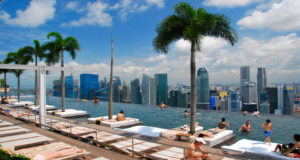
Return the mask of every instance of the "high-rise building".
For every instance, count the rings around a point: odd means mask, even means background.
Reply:
[[[168,93],[170,93],[170,97],[169,104],[171,107],[178,107],[178,101],[179,91],[177,90],[172,90]]]
[[[145,74],[143,74],[141,86],[142,103],[142,104],[149,105],[150,105],[150,76],[149,76]]]
[[[283,113],[284,103],[284,86],[277,86],[277,109],[275,109],[274,114],[282,115],[281,114]]]
[[[265,68],[258,68],[257,73],[257,92],[258,94],[263,92],[264,89],[267,85],[267,79],[266,72]]]
[[[159,74],[155,74],[155,78],[156,78],[158,83],[157,86],[158,86],[157,89],[157,103],[155,104],[161,104],[163,102],[165,104],[167,104],[168,87],[168,81],[167,74],[165,73],[161,73]]]
[[[293,113],[294,105],[294,92],[293,88],[285,87],[284,88],[284,101],[283,114],[290,115]]]
[[[274,114],[276,109],[278,108],[278,91],[277,87],[266,87],[265,89],[267,96],[268,94],[269,100],[269,104],[270,104],[269,108],[270,108],[269,112],[270,114]]]
[[[121,81],[119,76],[114,76],[113,82],[112,86],[113,84],[113,101],[116,102],[121,102],[120,99],[119,92],[119,88],[121,85]]]
[[[95,98],[95,92],[99,90],[99,86],[98,75],[94,74],[81,74],[80,77],[80,98],[88,99],[92,99]]]
[[[178,94],[178,96],[177,103],[178,107],[187,107],[188,92],[187,90],[180,90]]]
[[[210,93],[209,84],[209,75],[206,69],[207,68],[199,68],[197,72],[197,102],[200,103],[209,103],[210,98],[209,97]]]
[[[228,101],[228,110],[232,112],[240,112],[241,110],[241,103],[240,101],[238,92],[230,90],[229,92]]]
[[[128,84],[124,81],[123,81],[122,96],[122,102],[129,103],[130,101],[130,88]]]
[[[261,103],[259,108],[259,112],[263,114],[269,114],[270,112],[270,104],[266,102],[262,102],[264,103]]]
[[[74,98],[79,98],[80,90],[79,86],[78,83],[79,85],[79,80],[73,80],[73,92]]]
[[[150,105],[154,106],[155,105],[157,104],[157,83],[158,83],[156,78],[150,78],[150,100],[149,98]]]
[[[139,79],[137,79],[139,78],[135,79],[132,81],[131,82],[131,89],[130,91],[131,103],[137,104],[141,104],[141,95],[140,88]]]
[[[240,89],[241,99],[242,103],[249,103],[249,98],[248,100],[249,95],[249,91],[247,87],[248,86],[248,82],[250,82],[250,67],[248,66],[244,66],[240,68]]]
[[[61,86],[62,88],[61,80],[54,80],[53,83],[53,96],[61,97]]]
[[[74,98],[74,92],[73,88],[74,90],[73,80],[73,76],[66,76],[65,79],[65,97],[68,98]]]
[[[100,82],[100,89],[109,87],[109,82],[108,82],[106,77],[105,76],[103,81],[102,79]]]

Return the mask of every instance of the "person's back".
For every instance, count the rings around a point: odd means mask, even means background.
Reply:
[[[266,143],[268,140],[270,146],[271,144],[270,139],[272,128],[272,124],[270,119],[265,120],[267,121],[261,126],[264,128],[265,140],[264,142]]]
[[[228,123],[227,123],[225,118],[220,119],[222,120],[218,125],[217,127],[220,129],[224,129],[225,131],[226,127],[230,127]]]

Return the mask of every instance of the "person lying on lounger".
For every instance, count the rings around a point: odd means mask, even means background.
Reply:
[[[208,159],[209,157],[208,153],[205,152],[201,146],[207,143],[202,139],[204,138],[196,138],[194,142],[189,145],[185,151],[185,159],[188,160],[197,160]],[[196,153],[196,150],[198,150],[202,152],[203,153]]]
[[[227,126],[229,128],[230,127],[229,123],[227,123],[225,118],[220,119],[223,120],[218,124],[218,128],[221,129],[225,130]]]
[[[9,115],[10,110],[11,111],[15,111],[15,109],[10,108],[0,107],[0,112],[6,115]]]
[[[18,117],[31,116],[33,114],[30,112],[28,113],[20,113],[19,112]]]
[[[282,154],[289,157],[297,158],[300,158],[300,150],[299,152],[300,148],[300,136],[299,134],[295,134],[293,137],[296,142],[293,147],[289,149],[285,152]],[[297,152],[295,151],[296,149],[297,151]]]
[[[121,112],[117,114],[117,118],[116,119],[117,121],[121,121],[125,120],[124,115],[124,111],[122,110],[119,111]]]
[[[248,121],[247,119],[246,124],[242,125],[239,130],[239,132],[250,132],[251,130],[251,123],[249,119]]]
[[[64,157],[79,153],[83,153],[85,151],[83,150],[78,150],[74,148],[69,148],[71,149],[65,149],[57,151],[52,151],[46,152],[39,154],[37,154],[34,158],[34,160],[51,160],[57,158]]]
[[[288,143],[290,144],[277,144],[273,152],[277,152],[278,149],[282,155],[284,153],[287,151],[289,150],[287,149],[290,149],[295,145],[292,143]],[[294,152],[298,153],[298,150],[294,150],[294,151],[290,153],[296,153]]]

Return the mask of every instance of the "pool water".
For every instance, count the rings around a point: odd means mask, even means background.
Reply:
[[[220,121],[221,117],[225,117],[227,122],[230,124],[230,129],[234,131],[237,139],[241,139],[245,138],[254,140],[263,141],[264,137],[263,129],[261,126],[265,121],[267,119],[271,119],[273,126],[273,131],[271,135],[271,141],[278,143],[287,143],[294,142],[292,137],[295,133],[300,134],[300,117],[293,116],[265,115],[260,115],[259,117],[250,115],[243,116],[241,113],[236,113],[213,111],[197,110],[196,119],[198,123],[206,129],[215,128]],[[125,117],[131,117],[140,119],[144,124],[144,125],[157,127],[171,129],[185,124],[189,124],[189,117],[184,117],[184,112],[185,108],[171,108],[161,109],[158,107],[149,106],[134,104],[117,103],[113,103],[113,113],[116,114],[122,109],[125,113]],[[74,99],[66,98],[65,104],[67,109],[71,108],[76,109],[84,110],[88,112],[91,117],[107,116],[108,112],[108,102],[101,101],[100,103],[96,104],[91,103],[91,101],[85,102],[78,102]],[[252,129],[250,133],[246,134],[238,132],[239,128],[244,124],[246,120],[250,120],[251,122]],[[61,97],[47,97],[47,104],[56,106],[57,108],[61,107]],[[24,100],[29,100],[33,101],[35,99],[32,97],[21,98]],[[85,121],[88,119],[86,118],[77,120]]]

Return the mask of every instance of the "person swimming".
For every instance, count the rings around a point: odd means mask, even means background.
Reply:
[[[250,132],[251,130],[251,124],[250,120],[247,120],[245,124],[240,127],[239,132]]]
[[[248,114],[248,112],[244,109],[243,108],[242,113],[244,116]]]
[[[265,144],[268,140],[269,144],[270,145],[271,145],[270,138],[272,130],[272,124],[270,119],[267,119],[265,123],[263,124],[262,125],[263,129],[264,127],[265,141],[264,140]]]
[[[255,109],[252,115],[257,116],[259,116],[260,112],[256,109]]]
[[[190,115],[190,114],[186,109],[184,113],[185,117],[186,117]]]
[[[230,127],[229,123],[227,123],[225,118],[222,118],[220,123],[219,123],[217,127],[220,129],[224,129],[225,130],[227,126],[229,128]]]

